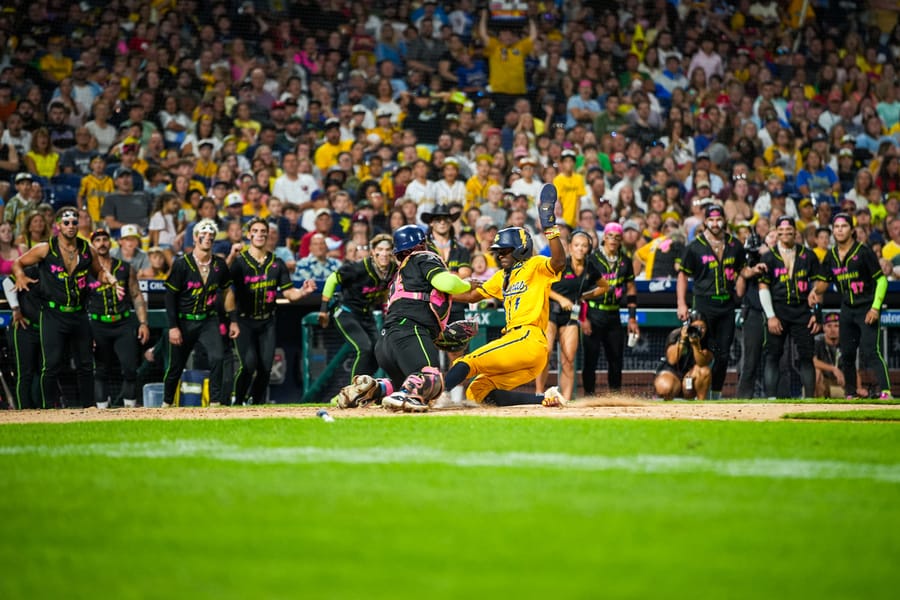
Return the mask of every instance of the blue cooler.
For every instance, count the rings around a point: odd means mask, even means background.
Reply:
[[[161,408],[164,398],[164,383],[149,383],[144,385],[142,393],[143,395],[143,407],[148,408]]]
[[[208,379],[209,375],[209,371],[205,370],[185,370],[182,375],[180,385],[180,396],[178,406],[202,407],[203,403],[202,401],[203,395],[204,380]]]

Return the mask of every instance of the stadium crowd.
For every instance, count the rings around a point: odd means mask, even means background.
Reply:
[[[247,225],[261,220],[270,226],[264,247],[284,262],[298,289],[312,279],[321,293],[331,273],[370,256],[370,239],[410,224],[424,228],[454,274],[485,282],[500,266],[491,246],[499,229],[522,226],[531,234],[536,253],[551,254],[539,221],[537,195],[543,183],[553,183],[559,194],[556,222],[566,243],[585,233],[587,253],[626,263],[619,294],[588,299],[573,317],[591,337],[591,309],[634,305],[629,279],[698,278],[696,267],[681,269],[692,243],[706,236],[710,218],[721,218],[724,237],[755,265],[781,241],[813,254],[816,269],[839,244],[832,227],[837,216],[849,224],[851,237],[873,253],[879,276],[900,279],[900,12],[892,2],[824,0],[490,2],[491,13],[472,0],[411,2],[132,0],[116,1],[11,0],[0,12],[0,189],[3,201],[0,235],[0,274],[10,275],[19,256],[61,234],[61,207],[74,207],[78,239],[109,238],[111,258],[128,263],[138,278],[168,279],[174,263],[197,249],[196,228],[215,234],[210,252],[231,264],[250,243]],[[736,274],[731,301],[764,328],[781,299],[761,269]],[[829,314],[815,357],[817,393],[858,393],[837,362]],[[752,379],[765,358],[761,338],[743,353],[757,363],[744,365],[739,396],[753,396]],[[622,337],[591,344],[609,354],[625,343]],[[555,309],[571,311],[576,303],[557,296]],[[788,216],[794,239],[778,237]],[[679,297],[679,317],[693,319]],[[714,373],[711,394],[722,391]]]

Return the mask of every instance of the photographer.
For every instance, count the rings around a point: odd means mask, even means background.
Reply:
[[[671,400],[676,397],[706,399],[711,383],[711,370],[710,365],[713,361],[713,354],[706,344],[707,324],[703,315],[696,311],[690,311],[681,328],[673,330],[667,337],[665,355],[661,360],[661,365],[657,370],[654,382],[655,393],[665,400]]]
[[[813,364],[814,335],[819,331],[819,318],[809,310],[808,297],[812,284],[812,277],[818,272],[818,259],[812,251],[796,243],[797,235],[794,218],[782,216],[776,221],[777,244],[761,258],[766,265],[766,270],[759,278],[759,298],[767,320],[767,333],[765,340],[765,364],[764,377],[766,393],[769,398],[776,397],[779,374],[779,363],[784,350],[788,333],[796,346],[799,359],[800,376],[806,397],[813,397],[815,392],[815,370]]]
[[[746,253],[739,241],[726,231],[723,207],[710,203],[705,210],[704,230],[687,247],[682,259],[676,287],[679,320],[687,321],[690,311],[687,301],[688,278],[693,278],[693,308],[702,312],[713,335],[709,345],[715,359],[712,366],[711,399],[720,399],[726,375],[728,360],[735,333],[736,286],[739,275],[745,279],[760,274],[766,268],[762,262],[751,268],[746,265]]]
[[[739,398],[753,398],[756,384],[759,379],[762,363],[765,323],[759,297],[758,276],[743,280],[739,280],[736,289],[742,297],[741,317],[740,322],[742,347],[741,352],[741,365],[736,395]],[[748,266],[753,267],[761,261],[763,251],[768,252],[769,247],[774,243],[774,231],[767,235],[764,244],[755,228],[744,243]]]

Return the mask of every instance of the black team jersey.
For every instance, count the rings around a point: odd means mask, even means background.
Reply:
[[[118,259],[112,259],[110,272],[114,275],[118,282],[125,290],[125,295],[119,300],[116,290],[113,286],[105,285],[91,275],[88,280],[87,311],[91,314],[113,316],[123,315],[134,311],[132,300],[129,290],[129,284],[131,269],[130,265]]]
[[[374,310],[381,310],[386,301],[389,287],[397,271],[397,265],[391,262],[384,277],[380,276],[375,266],[373,257],[368,257],[360,261],[344,263],[337,272],[337,278],[342,290],[342,305],[358,315],[369,315]]]
[[[883,276],[877,257],[871,249],[858,242],[854,242],[842,261],[836,245],[827,252],[817,279],[834,282],[842,297],[842,304],[851,307],[870,307],[873,302],[877,280]]]
[[[230,274],[234,284],[235,298],[238,313],[242,316],[258,320],[262,320],[272,316],[275,311],[278,292],[294,287],[289,272],[283,261],[269,252],[260,264],[251,254],[248,249],[243,249],[234,260],[230,268]]]
[[[724,248],[721,261],[717,256],[703,234],[699,234],[686,248],[680,263],[682,272],[693,278],[693,296],[711,297],[720,301],[735,297],[735,286],[738,275],[745,265],[746,261],[745,250],[738,240],[730,234],[726,234],[724,241]]]
[[[626,284],[635,279],[632,262],[621,248],[615,260],[610,261],[600,249],[591,253],[588,258],[588,264],[592,273],[596,273],[593,280],[586,282],[587,287],[585,291],[593,287],[597,278],[604,278],[609,284],[609,290],[604,294],[588,301],[589,307],[599,309],[611,309],[615,307],[619,307],[625,293]]]
[[[440,307],[431,301],[399,297],[392,301],[386,315],[384,326],[388,328],[409,323],[421,326],[427,329],[435,336],[439,334],[442,327],[437,315],[442,315],[449,312],[450,296],[439,292],[432,294],[435,290],[429,281],[439,273],[448,271],[439,256],[429,251],[425,252],[415,252],[405,259],[391,287],[389,298],[393,295],[397,285],[398,277],[402,277],[403,288],[407,292],[442,298]]]
[[[187,254],[181,257],[176,258],[166,282],[166,311],[170,327],[175,327],[180,315],[190,315],[184,318],[198,317],[204,318],[216,313],[216,302],[219,292],[228,289],[232,284],[232,278],[224,258],[216,255],[211,256],[210,270],[205,284],[192,254]]]
[[[761,261],[767,265],[767,271],[760,276],[760,282],[766,284],[769,288],[775,313],[779,318],[796,319],[809,316],[808,296],[811,288],[811,280],[819,273],[819,262],[817,256],[810,250],[800,245],[794,245],[795,257],[791,274],[780,251],[780,247],[776,244],[774,248],[762,256]]]
[[[566,264],[560,275],[560,279],[551,285],[551,290],[563,296],[574,303],[580,302],[580,294],[594,287],[597,280],[601,277],[601,273],[597,265],[591,261],[590,256],[587,256],[585,262],[581,275],[575,273],[571,257],[567,257]]]
[[[72,272],[68,273],[60,251],[58,238],[54,237],[49,241],[49,250],[46,256],[38,265],[38,278],[41,283],[40,288],[43,299],[49,306],[69,308],[82,307],[88,282],[92,259],[88,242],[80,238],[75,239],[78,257],[78,261]]]

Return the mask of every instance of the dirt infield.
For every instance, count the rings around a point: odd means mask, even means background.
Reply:
[[[457,408],[440,410],[418,415],[395,413],[376,407],[362,409],[342,410],[334,407],[327,410],[335,419],[383,417],[430,418],[459,414],[490,417],[606,418],[692,420],[775,421],[790,413],[817,411],[845,411],[867,409],[887,409],[900,410],[900,405],[844,404],[728,403],[651,402],[625,398],[575,401],[572,405],[562,408],[547,408],[539,406]],[[263,407],[139,409],[121,409],[99,410],[94,408],[81,410],[0,411],[0,424],[33,423],[61,423],[86,421],[204,419],[314,418],[319,407],[269,405]]]

